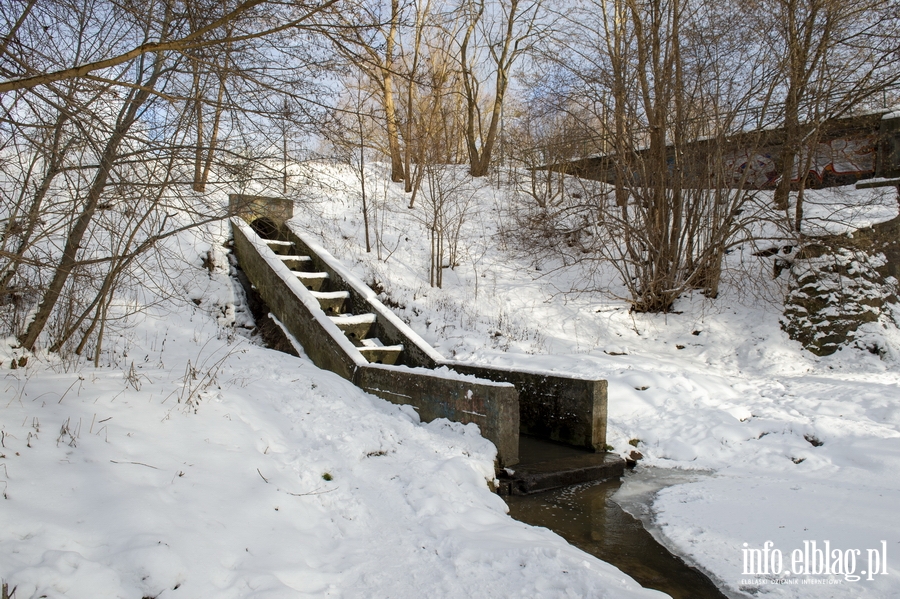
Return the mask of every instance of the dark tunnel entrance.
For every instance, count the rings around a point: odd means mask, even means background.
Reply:
[[[257,219],[250,223],[251,228],[263,239],[275,240],[279,238],[280,227],[275,222],[268,218],[263,217]]]

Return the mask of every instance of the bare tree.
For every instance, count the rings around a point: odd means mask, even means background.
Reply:
[[[106,2],[71,5],[62,0],[22,3],[20,12],[2,11],[9,33],[3,38],[0,68],[5,92],[0,98],[0,148],[18,148],[18,161],[0,161],[3,172],[1,218],[7,222],[0,245],[0,312],[25,349],[32,350],[43,340],[52,351],[85,350],[92,340],[96,360],[116,292],[138,275],[141,261],[167,237],[228,215],[223,206],[201,194],[213,174],[228,179],[228,162],[250,162],[269,170],[270,130],[281,114],[266,92],[276,89],[299,101],[316,88],[311,84],[317,50],[309,42],[319,26],[311,20],[334,2],[281,4],[248,1],[233,10],[202,2],[174,3],[169,0],[114,8]]]
[[[96,72],[129,63],[145,54],[164,52],[184,52],[194,49],[211,46],[220,46],[227,43],[237,43],[287,30],[302,24],[315,14],[336,3],[338,0],[327,0],[321,5],[310,5],[308,11],[301,11],[299,15],[287,22],[279,21],[276,26],[235,36],[223,35],[220,30],[261,6],[265,8],[265,4],[275,4],[268,0],[247,0],[238,5],[232,10],[214,19],[199,29],[191,31],[174,39],[144,40],[139,44],[116,55],[55,70],[36,74],[37,69],[26,69],[25,72],[0,82],[0,93],[27,89],[68,79],[89,76]],[[34,1],[29,0],[22,10],[10,32],[4,39],[4,50],[14,38],[21,25],[29,15],[35,5]]]
[[[466,0],[459,6],[460,24],[457,34],[459,41],[458,58],[463,82],[466,107],[466,122],[465,137],[471,175],[481,177],[488,174],[502,124],[503,108],[514,66],[549,27],[550,16],[543,8],[542,0],[500,2],[490,3],[486,0]],[[482,94],[488,91],[491,95],[488,104],[488,115],[484,117],[481,110]],[[486,90],[483,69],[493,78],[492,89]]]
[[[360,206],[363,222],[366,252],[371,252],[372,248],[370,219],[371,209],[367,154],[372,150],[371,141],[375,136],[374,93],[365,84],[365,74],[358,71],[354,82],[345,81],[345,98],[335,111],[335,117],[324,131],[337,157],[351,167],[359,183],[360,189]]]
[[[799,190],[794,216],[789,219],[794,230],[800,232],[803,215],[802,193],[809,170],[800,163],[805,148],[815,148],[822,125],[826,120],[841,116],[900,79],[900,74],[892,65],[896,51],[897,13],[891,14],[892,3],[881,0],[857,0],[837,2],[833,0],[765,0],[749,4],[749,15],[764,16],[768,26],[760,29],[765,35],[765,50],[772,56],[784,56],[778,65],[778,84],[784,100],[780,116],[785,136],[776,164],[781,175],[774,196],[776,208],[788,210],[788,196],[793,186]]]
[[[405,120],[401,128],[403,137],[405,142],[403,151],[404,185],[404,191],[408,193],[413,191],[413,183],[411,173],[414,150],[414,146],[412,129],[415,118],[414,107],[416,103],[418,70],[422,54],[422,42],[431,6],[430,0],[419,2],[414,0],[412,4],[414,15],[411,38],[412,50],[405,56],[400,56],[405,76],[401,86],[405,84],[405,105],[402,109],[405,113]]]
[[[398,0],[390,0],[389,6],[384,6],[376,0],[370,4],[362,3],[347,6],[344,10],[334,13],[333,21],[336,26],[326,31],[335,48],[354,68],[363,70],[380,92],[381,105],[384,112],[384,122],[387,145],[387,153],[391,162],[391,180],[395,182],[403,181],[406,176],[401,148],[395,81],[399,63],[397,55],[398,38],[407,7]]]
[[[426,166],[430,164],[457,164],[465,160],[464,139],[465,122],[462,79],[455,65],[451,46],[439,27],[434,27],[423,45],[417,81],[410,79],[408,84],[417,91],[407,95],[407,101],[412,103],[407,108],[408,119],[405,137],[409,167],[409,186],[410,194],[409,209],[413,207],[425,174]]]
[[[466,178],[457,169],[429,161],[424,165],[425,181],[425,191],[421,207],[421,220],[428,230],[430,239],[429,264],[429,284],[434,287],[443,287],[443,269],[457,267],[459,257],[459,241],[462,228],[467,218],[471,205],[473,193]]]
[[[597,132],[580,150],[602,152],[590,176],[611,184],[610,194],[593,188],[560,197],[559,205],[543,212],[552,236],[563,232],[576,260],[599,259],[617,269],[634,310],[667,312],[683,292],[699,288],[711,297],[717,295],[723,255],[731,245],[740,241],[747,224],[755,215],[752,191],[745,189],[747,173],[736,175],[729,161],[729,136],[740,130],[740,114],[766,87],[765,69],[734,42],[730,13],[710,11],[708,5],[690,0],[602,0],[573,15],[566,37],[555,49],[550,75],[558,78],[558,92],[549,93],[551,107],[584,124],[584,129]],[[724,75],[733,67],[747,74],[738,80]]]

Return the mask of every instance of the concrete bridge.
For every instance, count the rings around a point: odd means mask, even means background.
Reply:
[[[811,136],[803,147],[791,175],[792,181],[797,182],[805,175],[808,189],[851,184],[874,178],[898,179],[884,184],[900,186],[900,113],[886,111],[825,121],[818,127],[816,136]],[[701,140],[687,144],[683,150],[682,167],[687,173],[688,179],[700,187],[711,185],[738,186],[753,189],[774,188],[782,174],[779,170],[780,155],[785,139],[784,128],[773,128]],[[580,177],[615,184],[618,158],[613,154],[589,157],[543,167]],[[640,185],[641,175],[639,165],[647,150],[639,150],[624,160],[630,184]],[[667,147],[668,164],[673,168],[675,160],[674,147]]]
[[[499,466],[503,468],[519,464],[520,433],[598,454],[571,456],[567,463],[518,465],[514,477],[503,482],[509,492],[520,493],[620,475],[625,462],[616,456],[606,454],[607,382],[542,372],[518,371],[446,360],[377,299],[377,295],[309,236],[293,228],[287,221],[292,217],[292,201],[277,198],[231,195],[234,251],[241,269],[272,312],[317,366],[333,371],[368,392],[395,403],[412,405],[423,421],[444,418],[463,423],[476,422],[484,436],[497,445]]]

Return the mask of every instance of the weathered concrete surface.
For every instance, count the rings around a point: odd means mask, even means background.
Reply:
[[[501,492],[507,489],[510,494],[521,495],[539,492],[561,487],[602,480],[623,475],[626,462],[617,455],[606,453],[598,453],[557,459],[517,466],[509,479],[501,481]]]
[[[285,223],[293,217],[293,201],[283,198],[240,194],[229,194],[229,213],[242,218],[249,223],[261,218],[270,219],[278,229],[283,227]]]
[[[270,316],[270,310],[259,294],[257,289],[252,286],[245,273],[237,268],[236,277],[246,296],[247,303],[256,325],[253,333],[261,338],[267,347],[294,356],[300,356],[298,352],[280,324]]]
[[[519,392],[520,410],[520,433],[526,434],[596,451],[604,451],[606,447],[607,407],[607,381],[583,379],[549,374],[518,371],[447,361],[448,366],[459,372],[491,380],[512,383]]]
[[[826,120],[820,127],[815,137],[816,143],[825,143],[844,138],[855,139],[871,137],[875,144],[872,168],[861,172],[839,174],[832,172],[824,172],[824,178],[810,177],[806,183],[807,189],[849,184],[874,177],[892,177],[900,175],[900,118],[886,118],[886,111],[866,114]],[[700,186],[720,185],[714,169],[711,173],[709,164],[720,164],[716,156],[745,153],[776,156],[782,151],[785,140],[785,128],[776,128],[750,131],[724,137],[712,137],[685,144],[681,151],[682,168],[689,180]],[[644,148],[619,160],[614,154],[598,155],[540,167],[559,171],[583,178],[616,184],[617,167],[626,169],[631,186],[640,183],[642,169],[634,167],[635,158],[640,162],[648,151]],[[675,150],[671,145],[665,149],[669,160],[674,158]],[[762,188],[774,187],[774,179],[767,182]],[[756,187],[749,182],[744,183],[747,188]],[[741,180],[739,176],[734,179],[735,184]]]
[[[330,282],[329,291],[346,291],[350,295],[343,307],[344,312],[355,314],[374,313],[379,316],[371,334],[387,345],[402,344],[404,349],[398,364],[413,367],[436,368],[439,364],[434,356],[435,352],[410,331],[403,330],[402,323],[398,323],[389,310],[378,301],[372,301],[375,295],[369,287],[359,288],[346,278],[333,257],[323,255],[293,231],[286,227],[282,234],[283,238],[294,243],[298,253],[310,256],[312,261],[312,270],[328,273]]]
[[[877,159],[876,176],[888,178],[900,176],[900,118],[885,118],[880,122],[878,156]]]
[[[497,382],[512,383],[519,392],[520,410],[520,431],[524,433],[597,451],[603,451],[606,446],[607,408],[607,384],[605,380],[592,380],[542,373],[526,372],[461,363],[442,359],[403,323],[395,319],[379,318],[376,323],[374,335],[386,343],[403,345],[404,349],[399,364],[414,367],[433,368],[444,365],[458,372]],[[374,294],[368,287],[358,289],[352,280],[345,280],[335,260],[331,257],[318,252],[300,236],[287,228],[282,238],[292,241],[301,253],[312,256],[313,270],[329,273],[332,289],[347,291],[351,296],[345,311],[355,314],[387,310],[381,303],[369,301]]]
[[[362,389],[394,403],[413,405],[423,422],[441,418],[464,423],[472,422],[478,425],[483,436],[494,442],[497,447],[500,465],[504,467],[518,463],[519,429],[519,395],[512,384],[486,381],[466,380],[462,378],[447,378],[439,374],[418,369],[397,368],[381,365],[370,365],[358,368],[353,382]]]
[[[372,290],[347,272],[342,265],[314,242],[284,226],[279,230],[278,239],[294,243],[292,252],[310,257],[309,270],[328,273],[328,290],[346,292],[348,296],[342,303],[340,311],[353,314],[373,313],[378,315],[371,334],[386,344],[404,346],[397,364],[410,367],[433,368],[445,365],[457,372],[496,382],[512,383],[519,393],[519,429],[524,433],[595,451],[603,451],[606,446],[607,404],[607,385],[605,380],[591,380],[544,373],[526,372],[446,361],[379,301]],[[341,365],[347,362],[333,358],[332,353],[340,353],[327,342],[313,338],[314,347],[308,351],[315,362],[320,358],[325,363]],[[338,373],[351,379],[353,367],[348,365]],[[305,348],[304,333],[289,329]],[[258,204],[254,216],[258,218],[267,217]],[[281,204],[275,201],[275,212],[271,220],[277,220]]]
[[[235,249],[240,263],[262,297],[315,363],[390,401],[415,405],[425,420],[442,417],[461,422],[476,422],[486,437],[497,443],[503,465],[517,462],[519,432],[594,451],[603,451],[606,446],[607,405],[607,383],[603,380],[591,380],[537,372],[527,372],[446,361],[379,301],[372,290],[354,277],[328,253],[284,224],[283,218],[288,214],[286,201],[255,196],[236,196],[250,218],[267,219],[278,224],[278,239],[293,244],[293,248],[286,244],[283,252],[306,256],[309,270],[327,274],[328,293],[343,292],[348,296],[341,300],[340,311],[352,314],[376,314],[371,333],[385,344],[404,346],[397,365],[429,369],[445,366],[459,373],[483,379],[478,383],[462,383],[460,378],[446,377],[400,368],[381,370],[375,365],[368,365],[357,348],[345,348],[347,338],[334,339],[334,331],[323,330],[309,304],[295,297],[247,239],[240,227],[235,227]],[[518,396],[514,407],[510,402],[510,393]]]

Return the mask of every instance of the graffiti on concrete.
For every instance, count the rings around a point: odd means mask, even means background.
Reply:
[[[795,161],[792,173],[792,181],[797,182],[808,167],[808,177],[816,179],[808,182],[814,185],[832,179],[843,177],[860,177],[873,175],[876,168],[876,135],[869,135],[849,138],[839,138],[818,143],[812,148],[804,147]],[[749,188],[769,188],[776,184],[780,176],[774,158],[778,156],[778,148],[771,148],[764,152],[732,151],[725,159],[726,172],[732,173],[734,184],[738,185],[745,176],[745,186]]]
[[[770,152],[761,153],[757,152],[751,153],[744,150],[730,152],[725,158],[725,172],[732,175],[734,185],[740,185],[743,179],[745,187],[759,189],[773,186],[779,176]]]

